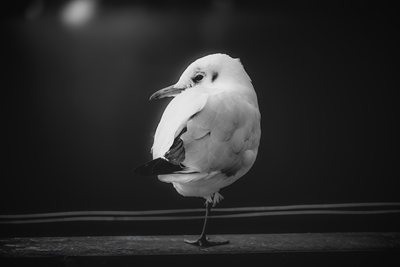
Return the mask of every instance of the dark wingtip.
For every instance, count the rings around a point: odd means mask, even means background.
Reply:
[[[136,174],[144,176],[150,176],[167,174],[171,174],[183,170],[183,166],[174,164],[163,158],[158,158],[149,162],[138,167],[133,170],[133,173]]]

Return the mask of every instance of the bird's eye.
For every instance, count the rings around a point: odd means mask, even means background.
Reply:
[[[193,79],[192,77],[193,82],[197,83],[198,82],[202,80],[204,76],[201,74],[197,74]]]

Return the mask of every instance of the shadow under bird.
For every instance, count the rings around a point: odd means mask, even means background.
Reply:
[[[152,149],[153,160],[135,169],[133,173],[145,176],[158,175],[159,180],[173,184],[178,193],[184,196],[204,197],[206,201],[206,214],[202,234],[197,240],[184,242],[204,247],[226,244],[230,241],[218,242],[212,242],[206,237],[207,221],[211,208],[223,199],[218,190],[231,184],[247,173],[256,160],[261,135],[260,122],[261,117],[258,106],[257,96],[250,79],[239,59],[234,59],[225,54],[213,54],[201,58],[191,63],[183,73],[176,84],[157,91],[151,96],[150,100],[160,99],[166,97],[174,97],[165,110],[157,128]]]

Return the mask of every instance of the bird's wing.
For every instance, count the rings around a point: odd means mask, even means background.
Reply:
[[[260,114],[257,108],[240,96],[230,93],[207,94],[203,92],[195,101],[186,99],[174,98],[180,102],[171,102],[165,111],[158,127],[153,148],[153,154],[154,160],[136,169],[135,173],[146,175],[182,174],[194,173],[191,177],[185,175],[185,181],[201,179],[208,176],[197,174],[217,173],[223,173],[227,176],[234,176],[246,163],[246,151],[258,150],[260,135]]]
[[[245,155],[247,150],[257,150],[261,133],[260,128],[260,114],[258,108],[249,103],[247,100],[239,95],[230,93],[218,93],[220,94],[210,95],[203,109],[197,113],[187,122],[187,131],[181,135],[184,144],[185,158],[182,163],[189,169],[195,171],[208,173],[218,171],[222,172],[227,176],[231,176],[241,169],[246,162]]]
[[[189,90],[186,92],[180,94],[173,99],[166,108],[163,114],[156,131],[152,148],[153,159],[161,157],[171,148],[175,139],[185,127],[189,119],[195,114],[202,110],[208,99],[208,94],[199,90]]]
[[[134,169],[134,173],[146,176],[168,174],[187,170],[181,164],[185,157],[183,143],[181,136],[187,129],[186,125],[189,120],[202,109],[207,102],[208,94],[201,90],[194,90],[180,94],[171,101],[165,110],[156,131],[154,143],[152,148],[153,160]]]
[[[181,163],[184,159],[185,154],[184,153],[183,142],[181,136],[186,130],[186,126],[177,137],[175,137],[174,141],[170,149],[165,153],[163,157],[160,157],[153,160],[134,169],[134,173],[146,176],[158,175],[169,174],[176,172],[183,171],[185,168]]]

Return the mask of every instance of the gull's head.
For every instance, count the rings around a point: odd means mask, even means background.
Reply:
[[[177,83],[173,85],[160,90],[154,93],[150,98],[150,100],[163,98],[166,97],[173,97],[186,90],[194,90],[199,85],[210,88],[219,88],[223,87],[222,85],[228,86],[232,83],[238,83],[252,87],[250,78],[245,71],[239,59],[235,59],[225,54],[212,54],[198,59],[190,64],[182,74]]]

